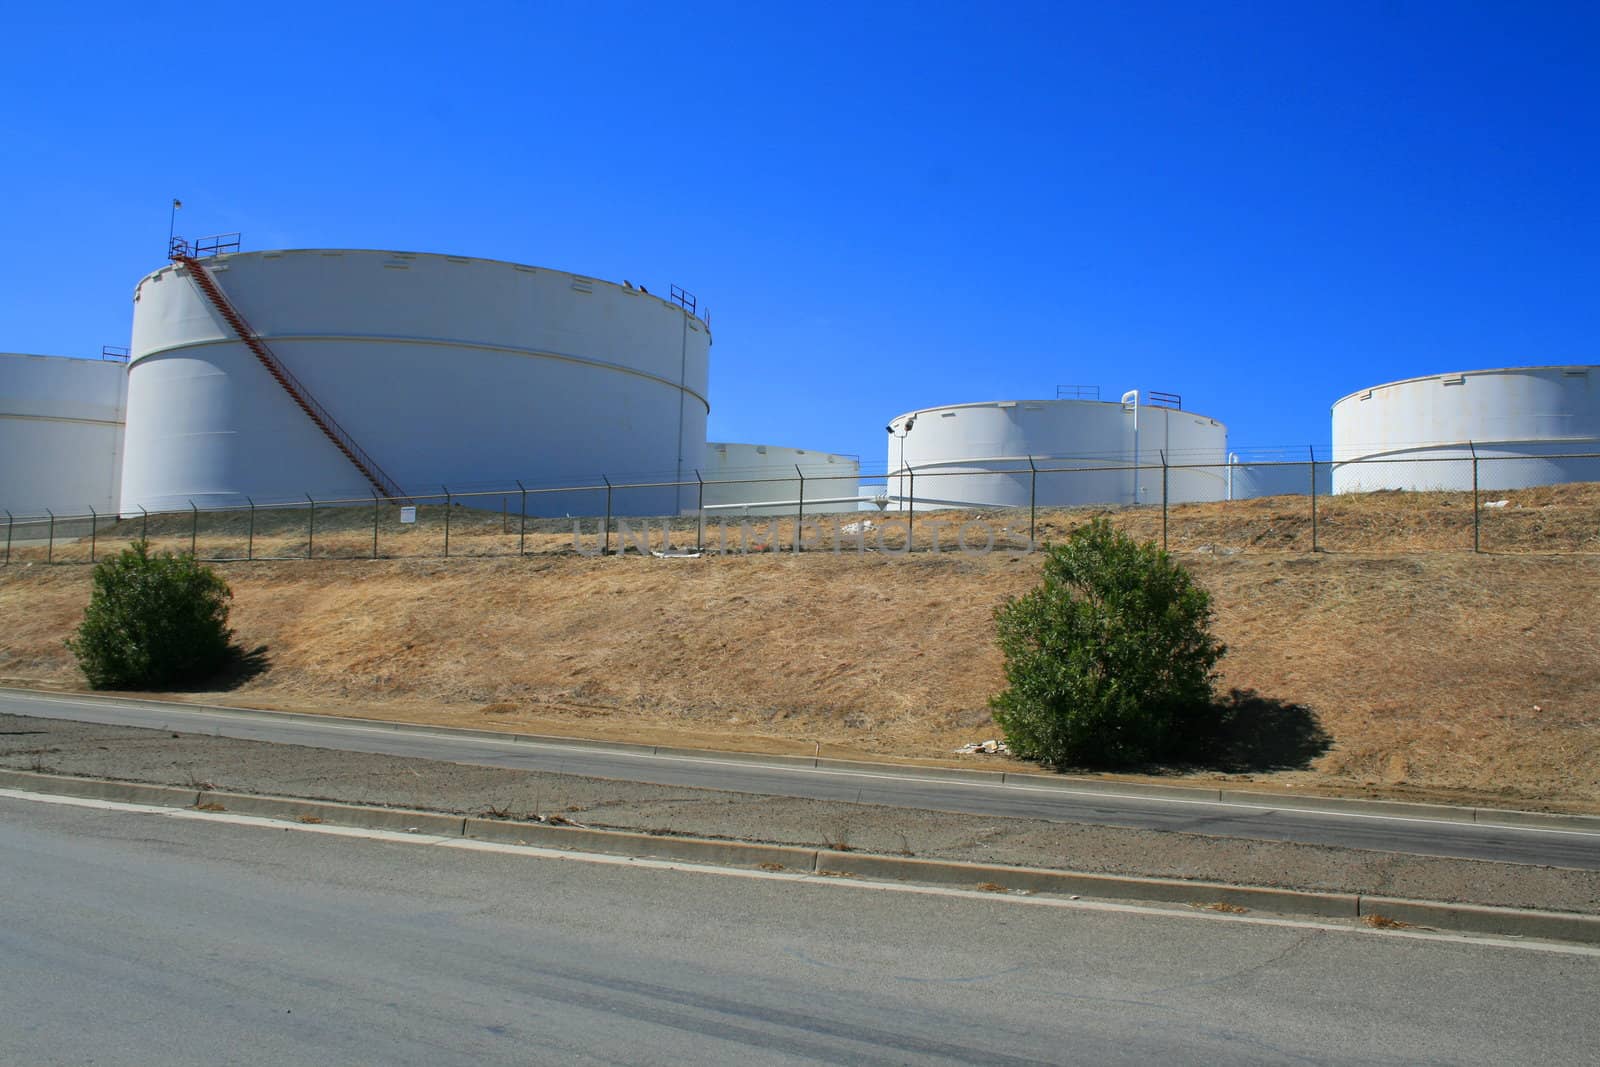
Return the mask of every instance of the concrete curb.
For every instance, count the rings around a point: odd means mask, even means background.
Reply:
[[[860,761],[818,756],[769,755],[472,729],[374,719],[111,696],[89,692],[37,690],[0,685],[0,693],[11,692],[27,696],[131,704],[174,712],[207,712],[316,725],[337,724],[367,729],[458,736],[511,744],[517,743],[635,753],[642,756],[657,756],[867,774],[889,777],[922,778],[996,786],[1013,785],[1156,799],[1189,800],[1247,805],[1265,810],[1288,809],[1352,815],[1387,815],[1446,822],[1473,823],[1528,829],[1555,829],[1600,834],[1600,815],[1533,812],[1506,809],[1276,793],[1221,787],[1182,786],[1013,771],[996,771]]]
[[[1167,879],[1109,875],[909,858],[824,850],[818,856],[818,872],[928,884],[1084,896],[1096,898],[1204,905],[1226,903],[1259,910],[1328,918],[1350,918],[1358,915],[1360,896]]]
[[[834,850],[592,829],[294,798],[112,781],[0,769],[0,789],[257,816],[273,819],[377,829],[718,866],[775,870],[996,891],[1019,891],[1110,900],[1186,904],[1202,907],[1220,904],[1287,915],[1352,920],[1380,917],[1408,925],[1462,932],[1600,944],[1600,916],[1350,894],[932,860]]]

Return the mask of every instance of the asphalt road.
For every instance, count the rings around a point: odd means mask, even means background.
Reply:
[[[360,836],[319,827],[248,826],[236,817],[181,812],[143,813],[0,797],[0,892],[8,913],[0,929],[0,1062],[213,1064],[770,1063],[1541,1063],[1593,1062],[1600,958],[1583,950],[1442,938],[980,895],[905,891],[839,882],[669,870]]]
[[[1383,851],[1600,870],[1600,833],[1515,827],[1350,812],[1303,810],[1258,804],[1126,795],[1059,787],[887,775],[864,771],[620,751],[597,747],[482,737],[443,730],[397,730],[384,725],[251,712],[0,690],[0,713],[204,733],[237,738],[661,784],[973,814],[1030,818],[1249,839],[1288,841]]]

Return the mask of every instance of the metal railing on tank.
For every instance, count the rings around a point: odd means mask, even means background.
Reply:
[[[126,346],[118,346],[102,345],[100,357],[102,361],[128,362],[130,356],[130,348]]]
[[[179,236],[172,237],[169,246],[169,258],[176,259],[183,257],[202,258],[238,252],[241,248],[241,232],[202,236],[191,241]]]
[[[710,313],[708,308],[702,312],[698,307],[698,302],[696,296],[679,285],[672,283],[669,288],[669,301],[678,305],[690,314],[700,318],[709,327],[711,323]]]

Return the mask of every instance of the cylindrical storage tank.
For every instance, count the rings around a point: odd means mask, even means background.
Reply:
[[[19,518],[24,516],[113,514],[117,506],[122,456],[127,367],[120,362],[18,354],[0,354],[0,506]]]
[[[1331,493],[1331,466],[1326,453],[1314,460],[1308,450],[1260,450],[1242,458],[1236,453],[1230,453],[1227,473],[1226,500],[1236,500],[1287,495],[1310,495],[1313,491],[1312,479],[1314,470],[1316,494],[1323,495]]]
[[[1471,490],[1473,483],[1473,458],[1476,453],[1480,489],[1503,490],[1578,481],[1600,481],[1600,427],[1600,365],[1565,365],[1481,370],[1414,378],[1377,386],[1341,398],[1332,406],[1333,488],[1336,493],[1382,490]]]
[[[798,515],[802,506],[806,515],[858,510],[860,466],[859,457],[768,445],[717,442],[707,444],[705,464],[699,472],[705,478],[704,501],[708,515]]]
[[[617,490],[611,507],[618,514],[668,514],[694,508],[694,467],[704,456],[710,333],[707,323],[679,306],[642,291],[567,272],[468,257],[362,250],[289,250],[225,254],[201,262],[250,329],[406,495],[526,487],[679,481],[680,487]],[[290,396],[198,287],[187,268],[174,263],[141,279],[135,294],[122,511],[218,507],[297,499],[371,499],[374,487]],[[597,514],[606,506],[604,492],[529,494],[529,514]]]
[[[1161,504],[1163,456],[1168,465],[1166,494],[1169,503],[1223,500],[1226,492],[1226,427],[1214,418],[1166,407],[1142,405],[1132,392],[1125,403],[1084,400],[1029,400],[974,403],[923,409],[896,416],[888,425],[889,510],[901,510],[914,497],[916,509],[1051,506]]]

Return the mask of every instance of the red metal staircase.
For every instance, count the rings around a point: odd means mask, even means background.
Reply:
[[[186,268],[194,282],[210,303],[295,403],[362,474],[379,494],[391,500],[405,499],[403,491],[353,439],[282,363],[249,325],[220,288],[202,263],[175,242],[172,259]]]

